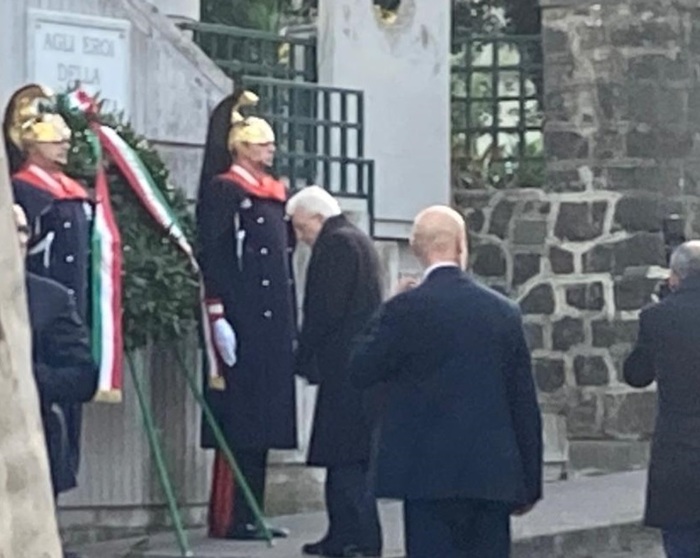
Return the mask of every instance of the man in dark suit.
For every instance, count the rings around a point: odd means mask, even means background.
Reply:
[[[336,200],[321,187],[313,186],[300,191],[288,202],[287,209],[299,239],[312,247],[305,288],[303,319],[297,354],[297,371],[319,386],[308,459],[308,465],[327,468],[326,501],[329,524],[327,533],[318,543],[304,545],[303,552],[310,555],[333,556],[377,556],[381,554],[382,541],[376,501],[369,485],[368,475],[371,429],[367,394],[351,385],[347,367],[352,340],[363,328],[382,302],[379,258],[370,238],[344,217]]]
[[[423,283],[390,299],[359,339],[350,364],[353,382],[362,389],[384,382],[388,386],[376,460],[377,496],[404,500],[406,551],[410,558],[504,558],[510,555],[510,514],[527,512],[541,497],[542,445],[541,420],[518,306],[481,285],[463,271],[468,258],[464,218],[450,208],[440,206],[428,208],[415,219],[411,242],[414,252],[426,270]]]
[[[28,273],[26,279],[27,295],[32,336],[32,352],[33,370],[39,394],[41,415],[45,434],[53,489],[55,496],[76,486],[75,470],[72,465],[66,421],[60,404],[79,404],[91,400],[97,389],[98,374],[96,365],[91,355],[88,333],[78,314],[74,299],[68,289],[52,280]],[[27,219],[21,207],[15,204],[15,218],[22,249],[25,255],[29,234]]]
[[[649,467],[645,524],[662,529],[665,550],[669,558],[700,557],[700,249],[700,241],[689,241],[677,248],[671,258],[670,294],[660,302],[644,308],[640,315],[638,340],[624,367],[624,380],[634,387],[644,388],[656,380],[658,392],[658,411]]]

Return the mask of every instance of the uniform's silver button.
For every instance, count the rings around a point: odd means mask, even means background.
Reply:
[[[68,263],[73,263],[75,259],[73,255],[68,255],[67,257],[66,255],[65,261]]]
[[[269,287],[270,283],[270,280],[266,279],[263,279],[261,283],[263,287]]]
[[[291,247],[287,247],[287,253],[291,253],[293,252],[293,248]]]
[[[63,223],[64,229],[70,229],[72,227],[72,223],[69,221],[67,221]]]
[[[268,248],[264,247],[260,249],[260,254],[263,255],[267,255],[269,252]]]
[[[263,316],[268,319],[272,318],[272,311],[268,310],[264,312]]]
[[[259,224],[264,224],[265,222],[265,218],[261,216],[262,217],[258,217],[256,221]]]

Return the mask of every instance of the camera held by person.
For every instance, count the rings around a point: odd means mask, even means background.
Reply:
[[[685,220],[677,214],[672,214],[663,220],[663,233],[667,266],[670,266],[670,261],[672,253],[687,240],[684,232],[685,226]],[[660,282],[657,286],[652,296],[655,301],[663,300],[671,291],[668,277]]]

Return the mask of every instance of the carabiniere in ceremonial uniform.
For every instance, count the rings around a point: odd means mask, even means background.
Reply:
[[[254,117],[244,118],[239,111],[241,105],[255,102],[256,98],[248,92],[223,100],[212,116],[197,210],[197,222],[200,259],[208,302],[208,312],[225,382],[224,391],[208,390],[207,397],[246,478],[259,503],[264,500],[265,471],[268,449],[293,449],[297,444],[293,352],[296,328],[291,262],[292,238],[284,210],[287,194],[284,184],[271,176],[268,169],[274,150],[274,133],[267,121]],[[252,513],[239,490],[235,490],[228,466],[219,455],[216,461],[210,513],[210,536],[240,539],[261,538]],[[223,147],[218,135],[212,139],[212,134],[222,128],[222,118],[227,129],[226,157],[218,157],[219,162],[233,155],[233,163],[215,171],[213,178],[204,180],[211,173],[207,163],[218,158],[211,151]],[[203,447],[217,448],[206,424],[203,433]]]
[[[31,84],[21,88],[12,96],[6,112],[4,126],[10,157],[18,166],[12,169],[12,185],[15,202],[24,209],[33,233],[32,243],[27,261],[28,270],[40,276],[54,280],[69,289],[74,297],[78,312],[84,324],[89,324],[89,295],[90,243],[92,226],[93,204],[85,188],[63,172],[70,146],[71,130],[61,116],[54,111],[53,93],[41,85]],[[58,484],[58,493],[74,487],[79,465],[82,413],[81,404],[60,404],[67,435],[67,452],[70,457],[71,475]],[[17,150],[21,157],[12,157],[11,149]]]

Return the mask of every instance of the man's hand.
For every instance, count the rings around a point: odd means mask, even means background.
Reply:
[[[236,353],[237,347],[237,340],[236,335],[232,327],[225,318],[217,318],[212,325],[214,342],[218,352],[225,364],[230,367],[234,366],[237,361],[237,357]]]
[[[405,276],[400,277],[398,282],[394,290],[394,296],[404,293],[416,287],[420,282],[416,277],[412,276]]]

